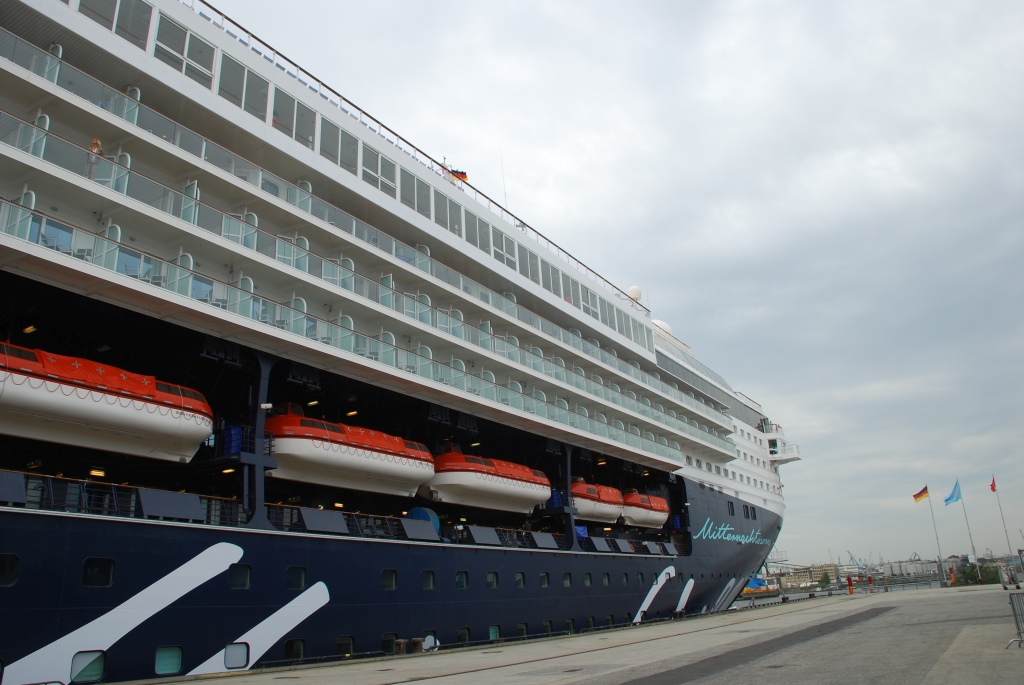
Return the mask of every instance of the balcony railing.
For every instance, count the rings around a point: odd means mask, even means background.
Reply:
[[[106,85],[96,79],[0,28],[0,56],[41,76],[79,97],[209,163],[256,188],[285,202],[325,224],[326,230],[340,230],[468,294],[483,303],[583,353],[609,367],[664,394],[679,403],[727,428],[731,426],[730,418],[599,347],[517,304],[500,294],[476,282],[322,200],[309,192],[274,175]],[[237,231],[250,231],[235,220]],[[718,375],[705,369],[714,378]]]
[[[0,205],[0,224],[7,235],[54,250],[70,259],[78,259],[230,314],[275,328],[283,332],[361,356],[370,361],[423,377],[462,393],[624,444],[682,465],[683,459],[680,450],[580,414],[561,405],[492,382],[395,346],[358,333],[343,324],[345,317],[337,322],[324,321],[298,309],[277,303],[240,288],[217,281],[186,268],[128,248],[114,241],[81,229],[72,227],[21,206],[2,201]],[[726,449],[727,441],[686,425],[687,433],[708,445]]]

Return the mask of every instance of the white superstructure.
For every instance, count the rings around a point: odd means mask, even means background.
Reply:
[[[5,269],[296,360],[651,468],[683,473],[781,514],[784,509],[777,466],[799,455],[761,410],[692,356],[685,345],[652,324],[648,310],[336,92],[206,5],[165,0],[12,0],[2,4],[5,30],[0,33],[0,193],[5,199],[0,217],[0,257]]]

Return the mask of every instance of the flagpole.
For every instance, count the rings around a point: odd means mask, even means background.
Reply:
[[[965,502],[962,496],[962,488],[960,494],[960,499],[965,517],[965,521],[968,532],[972,550],[972,554],[975,558],[976,569],[979,581],[983,580],[980,573],[980,564],[976,552],[975,546],[973,542],[973,537],[970,530],[968,518],[966,512]]]
[[[1009,541],[1008,535],[1008,531],[1006,526],[1005,519],[1003,512],[1001,508],[1001,503],[998,492],[997,487],[994,491],[997,496],[997,504],[1000,512],[1001,518],[1004,528],[1004,533],[1008,546],[1008,548],[1011,558],[1014,556],[1012,548]],[[993,475],[993,485],[995,482],[993,473]]]
[[[935,535],[939,557],[938,561],[939,563],[939,567],[942,577],[944,583],[946,579],[946,574],[943,562],[937,529],[936,521],[934,515],[934,510],[930,496],[928,498],[931,515],[933,522],[933,528]]]

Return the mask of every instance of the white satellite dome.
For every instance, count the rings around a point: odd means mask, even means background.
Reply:
[[[652,320],[652,324],[663,331],[669,335],[674,337],[673,331],[669,324],[661,320]]]
[[[637,302],[641,301],[642,293],[640,286],[630,286],[627,291],[627,295],[633,300]]]

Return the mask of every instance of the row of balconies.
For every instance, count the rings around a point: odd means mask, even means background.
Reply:
[[[359,332],[351,316],[342,315],[330,322],[305,312],[306,304],[297,298],[289,306],[255,294],[251,284],[228,285],[194,270],[191,257],[185,254],[174,264],[122,244],[120,226],[110,224],[102,236],[54,219],[24,206],[3,201],[0,205],[0,222],[6,235],[47,248],[70,259],[76,259],[135,280],[141,285],[160,289],[220,310],[225,315],[241,317],[359,356],[369,361],[420,376],[461,392],[584,431],[683,465],[679,445],[638,426],[613,417],[610,422],[602,413],[591,414],[578,403],[571,407],[566,399],[556,398],[549,400],[543,391],[526,388],[516,381],[498,382],[494,374],[485,370],[477,374],[469,373],[462,363],[436,361],[430,347],[421,345],[414,351],[403,349],[385,335],[372,336]],[[709,435],[694,431],[699,440],[708,441]],[[31,190],[23,196],[31,203]]]
[[[393,257],[409,270],[414,268],[470,296],[474,304],[486,303],[517,323],[544,334],[563,344],[562,353],[581,353],[589,358],[570,362],[570,366],[595,360],[608,368],[598,373],[617,372],[662,394],[666,404],[679,403],[679,411],[716,423],[726,434],[731,426],[728,417],[701,398],[681,390],[640,369],[638,363],[620,360],[612,350],[603,348],[573,331],[562,328],[516,304],[513,296],[498,293],[433,260],[422,251],[401,243],[314,196],[308,183],[291,184],[140,104],[137,99],[120,93],[6,32],[0,30],[0,55],[117,117],[138,131],[143,130],[227,174],[236,188],[215,184],[213,188],[228,212],[238,214],[229,227],[204,226],[236,236],[243,245],[260,233],[241,219],[256,215],[257,204],[266,227],[268,214],[258,200],[238,185],[245,184],[287,205],[293,216],[270,216],[282,226],[293,226],[297,220],[315,218],[310,224],[324,223],[329,241],[337,245],[338,230],[342,230],[364,243]],[[174,171],[188,173],[188,164],[196,160],[169,160],[164,157],[146,169],[147,175],[159,178],[174,186]],[[141,147],[129,138],[123,141],[121,161],[131,160],[130,153]],[[197,223],[202,220],[204,204],[196,203]],[[222,179],[206,170],[202,181]],[[195,195],[199,186],[186,184],[186,192]],[[68,137],[83,137],[80,131],[68,130]],[[134,159],[136,171],[141,167],[142,154]],[[207,203],[214,199],[209,192],[205,198]],[[308,237],[300,241],[309,247]],[[297,218],[295,210],[305,215]],[[360,259],[369,267],[370,261]]]

